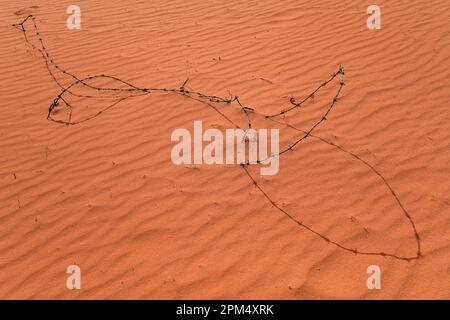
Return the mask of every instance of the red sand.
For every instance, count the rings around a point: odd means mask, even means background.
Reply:
[[[377,1],[382,10],[382,30],[366,29],[366,1],[301,1],[132,1],[94,1],[78,1],[82,15],[82,30],[68,30],[65,26],[67,1],[13,1],[3,4],[1,33],[0,182],[0,299],[74,298],[95,299],[111,298],[182,299],[210,298],[343,299],[449,299],[450,277],[450,121],[449,101],[450,45],[449,8],[445,1]],[[346,71],[346,84],[336,106],[314,134],[356,155],[374,167],[390,185],[415,224],[420,240],[422,257],[409,261],[376,255],[370,256],[350,253],[294,223],[267,201],[239,166],[175,166],[170,162],[171,132],[177,128],[191,128],[194,120],[203,120],[206,127],[229,128],[229,124],[205,104],[174,94],[156,94],[127,100],[96,118],[72,127],[46,121],[48,107],[60,91],[47,72],[40,54],[25,44],[22,32],[10,26],[30,14],[35,15],[48,49],[59,65],[80,76],[108,73],[142,86],[177,87],[189,76],[188,88],[227,97],[228,90],[254,109],[253,121],[259,126],[276,126],[258,115],[274,113],[289,105],[290,96],[300,100],[342,64]],[[260,177],[258,168],[248,167],[257,181],[281,208],[338,244],[361,251],[385,252],[398,256],[416,256],[417,242],[411,225],[382,178],[355,157],[312,136],[280,160],[280,172],[274,177]],[[305,131],[319,117],[337,89],[336,84],[320,93],[303,109],[283,120]],[[73,263],[82,269],[82,290],[66,290],[66,268]],[[368,290],[366,268],[374,263],[382,269],[382,290]],[[285,125],[279,125],[283,147],[295,140],[299,132]],[[232,109],[228,115],[245,127],[245,119],[239,109]],[[77,113],[102,107],[93,99]]]

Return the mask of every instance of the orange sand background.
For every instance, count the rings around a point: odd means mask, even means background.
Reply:
[[[450,298],[450,122],[449,99],[450,13],[448,1],[376,1],[382,10],[382,29],[377,31],[366,28],[366,1],[132,1],[45,1],[11,1],[1,5],[0,83],[0,299],[76,298],[95,299],[109,298],[184,299],[188,298],[355,299],[383,299]],[[346,83],[339,102],[315,134],[341,146],[373,165],[389,182],[416,223],[424,257],[408,262],[391,258],[355,255],[342,250],[299,227],[272,207],[238,166],[175,166],[170,162],[171,132],[178,127],[191,129],[194,120],[203,120],[205,127],[226,128],[230,126],[206,105],[174,94],[156,95],[130,99],[97,118],[74,127],[46,121],[47,108],[60,90],[48,75],[40,55],[24,43],[23,34],[11,25],[34,13],[49,51],[61,66],[81,76],[109,73],[143,86],[173,87],[181,85],[188,76],[190,88],[217,95],[237,94],[243,102],[263,114],[274,113],[287,105],[290,97],[302,98],[342,64],[346,69]],[[258,178],[278,204],[316,229],[350,247],[414,256],[416,243],[410,226],[382,181],[354,158],[310,137],[296,151],[281,159],[278,176]],[[304,113],[300,111],[287,121],[307,130],[308,120],[317,116],[332,96],[336,86],[317,96]],[[82,291],[66,290],[66,266],[77,263],[82,269]],[[66,8],[73,3],[81,6],[82,30],[66,29]],[[373,263],[382,269],[382,290],[368,290],[366,268]],[[299,133],[281,125],[282,141],[293,140]],[[236,111],[229,115],[245,126],[243,115]]]

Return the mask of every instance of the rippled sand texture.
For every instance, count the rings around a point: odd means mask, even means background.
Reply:
[[[66,29],[66,8],[73,2],[47,1],[13,1],[2,4],[0,65],[0,298],[78,298],[89,299],[118,298],[174,299],[198,298],[351,299],[431,298],[448,299],[450,278],[450,112],[449,108],[450,50],[450,13],[448,1],[377,1],[382,10],[382,30],[366,29],[366,8],[370,3],[363,1],[164,1],[80,1],[82,30]],[[261,178],[253,165],[247,170],[281,210],[324,236],[319,236],[294,222],[271,204],[239,166],[172,165],[170,133],[177,128],[192,128],[194,120],[203,120],[204,127],[229,128],[231,124],[204,103],[169,93],[130,98],[94,119],[72,127],[46,121],[48,107],[60,91],[48,73],[39,53],[24,42],[23,32],[10,26],[31,14],[35,15],[48,50],[59,65],[81,77],[98,74],[112,74],[140,86],[178,87],[189,77],[188,88],[221,96],[237,95],[244,104],[256,110],[251,116],[257,127],[280,127],[282,146],[287,146],[301,134],[297,129],[307,130],[322,113],[338,88],[336,82],[319,93],[301,109],[279,118],[291,126],[269,122],[261,116],[289,106],[289,98],[302,99],[342,64],[346,71],[346,84],[335,107],[314,133],[281,159],[279,175]],[[423,257],[407,261],[390,256],[353,254],[339,246],[367,252],[384,252],[400,257],[415,257],[418,242],[411,225],[383,178],[392,188],[417,228]],[[82,269],[82,290],[66,290],[66,268],[75,263]],[[382,269],[382,290],[368,290],[366,268],[374,263]],[[75,118],[102,108],[104,100],[80,99]],[[242,127],[247,123],[238,107],[216,105]],[[59,77],[66,86],[70,79]]]

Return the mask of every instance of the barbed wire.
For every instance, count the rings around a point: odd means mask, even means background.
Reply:
[[[252,124],[249,113],[254,113],[254,109],[243,105],[237,95],[230,94],[230,98],[224,98],[219,96],[206,94],[198,91],[185,89],[188,79],[178,88],[160,88],[140,87],[136,86],[129,82],[114,76],[104,74],[80,78],[74,74],[59,66],[51,56],[45,45],[36,22],[36,18],[32,15],[28,15],[22,22],[13,25],[24,33],[25,40],[36,50],[40,52],[44,60],[48,73],[61,89],[61,91],[53,101],[48,110],[47,119],[60,124],[73,125],[92,120],[121,102],[131,97],[149,94],[155,92],[170,92],[183,95],[190,98],[199,99],[206,102],[211,102],[208,105],[235,127],[240,128],[239,126],[216,107],[210,104],[211,103],[224,103],[229,105],[236,101],[246,118],[247,122],[247,130],[251,128]],[[66,93],[77,97],[88,98],[100,98],[97,96],[75,94],[71,89],[80,83],[87,88],[101,92],[115,92],[128,93],[129,95],[125,97],[113,96],[117,101],[109,105],[98,112],[79,121],[72,121],[73,107],[64,97]],[[325,120],[337,101],[344,83],[344,69],[341,65],[338,71],[332,74],[331,78],[324,82],[306,98],[297,104],[293,97],[290,101],[294,106],[288,110],[282,111],[278,114],[284,114],[298,107],[339,75],[341,76],[339,88],[328,109],[310,129],[286,148],[265,158],[247,161],[246,165],[263,163],[294,149],[295,146],[308,137],[310,133]],[[103,87],[91,85],[89,81],[102,78],[115,81],[128,87],[127,89],[123,88]],[[53,118],[52,113],[60,104],[61,100],[69,110],[68,120],[61,120]],[[36,36],[40,44],[40,48],[37,47],[28,40],[25,23],[30,20]],[[65,88],[57,79],[50,66],[64,75],[70,76],[74,81]],[[265,116],[269,120],[277,115]]]
[[[23,32],[26,43],[39,52],[43,59],[48,73],[61,90],[59,94],[53,100],[48,109],[47,120],[66,125],[76,125],[93,119],[125,100],[134,97],[160,92],[180,94],[188,98],[193,99],[209,106],[223,118],[237,128],[243,129],[212,103],[230,105],[235,101],[243,113],[247,122],[246,132],[253,127],[250,114],[256,114],[275,123],[285,125],[303,134],[282,150],[265,158],[254,161],[249,161],[240,164],[248,177],[269,203],[293,222],[331,244],[343,250],[356,254],[389,257],[401,260],[410,261],[422,257],[420,237],[412,217],[402,204],[398,196],[385,178],[377,169],[357,155],[334,143],[312,134],[319,125],[325,121],[337,102],[345,83],[344,78],[345,72],[342,66],[325,81],[303,99],[297,102],[293,96],[289,101],[291,106],[271,115],[263,115],[257,112],[252,108],[243,104],[237,95],[230,94],[229,98],[206,94],[199,91],[185,89],[189,78],[178,88],[165,88],[139,87],[118,77],[104,74],[89,76],[81,78],[59,66],[51,56],[45,45],[36,22],[35,16],[29,15],[22,22],[11,25]],[[384,252],[369,252],[361,251],[356,248],[351,248],[331,239],[307,225],[279,206],[273,199],[261,186],[248,170],[248,165],[260,164],[275,157],[279,157],[294,149],[297,145],[308,137],[313,137],[351,156],[366,166],[381,179],[410,223],[414,232],[417,246],[416,256],[402,256]],[[314,97],[316,93],[339,77],[339,86],[330,104],[320,118],[307,130],[299,129],[286,122],[277,120],[278,116],[283,116],[295,109],[300,109],[305,102]],[[66,93],[79,98],[98,99],[117,99],[113,103],[94,114],[77,121],[72,121],[73,106],[65,97]],[[114,96],[98,96],[77,94],[74,90],[77,85],[102,93],[114,92]],[[53,112],[60,106],[62,101],[69,111],[67,120],[54,119]],[[91,84],[92,80],[107,79],[125,86],[126,88],[100,86]],[[30,20],[40,47],[35,46],[28,38],[26,24]],[[58,71],[63,75],[72,78],[72,82],[66,86],[62,85],[53,71]]]
[[[353,152],[347,150],[341,146],[319,136],[309,133],[308,136],[312,137],[335,148],[340,151],[349,155],[368,168],[377,176],[381,179],[383,183],[387,188],[395,200],[397,204],[401,209],[403,214],[409,222],[412,228],[417,248],[416,254],[413,256],[402,256],[384,252],[371,252],[358,250],[357,248],[353,248],[347,247],[337,242],[331,240],[324,235],[316,231],[291,215],[282,208],[262,189],[261,185],[257,183],[255,178],[251,175],[246,166],[242,166],[253,183],[258,189],[274,207],[300,226],[315,234],[324,240],[346,251],[363,255],[372,255],[396,258],[396,259],[408,261],[415,260],[422,256],[421,247],[421,240],[414,221],[411,215],[406,209],[398,196],[386,178],[372,165]],[[285,122],[272,119],[276,123],[285,125],[292,129],[306,134],[307,132]]]

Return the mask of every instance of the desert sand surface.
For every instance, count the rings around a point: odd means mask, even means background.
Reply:
[[[376,1],[382,11],[381,30],[366,28],[368,1],[273,1],[166,1],[10,1],[1,4],[0,82],[0,299],[450,299],[450,9],[448,1]],[[345,83],[334,107],[317,127],[291,151],[281,155],[278,175],[260,176],[258,165],[174,165],[169,157],[174,144],[169,137],[176,128],[192,129],[194,120],[202,120],[205,128],[231,129],[233,124],[245,128],[248,122],[236,101],[230,104],[200,101],[172,92],[143,94],[128,98],[88,121],[67,125],[47,120],[48,108],[62,90],[48,72],[31,20],[26,21],[28,44],[21,29],[11,26],[33,14],[46,48],[57,65],[81,78],[107,73],[140,87],[179,88],[189,78],[184,88],[222,97],[237,95],[242,104],[254,110],[248,113],[255,128],[279,128],[281,149],[292,144],[321,118],[340,85],[337,77],[298,109],[273,121],[264,117],[289,107],[291,98],[298,102],[341,67],[345,68]],[[78,83],[72,90],[94,98],[64,96],[73,102],[71,121],[80,121],[101,111],[113,100]],[[75,264],[81,268],[82,290],[68,290],[66,267]],[[73,3],[81,7],[81,30],[68,30],[66,8]],[[382,289],[370,291],[366,285],[368,265],[380,265]],[[62,86],[68,86],[74,79],[49,65]],[[67,119],[67,111],[59,104],[51,114],[56,119]],[[118,85],[99,78],[97,85]]]

